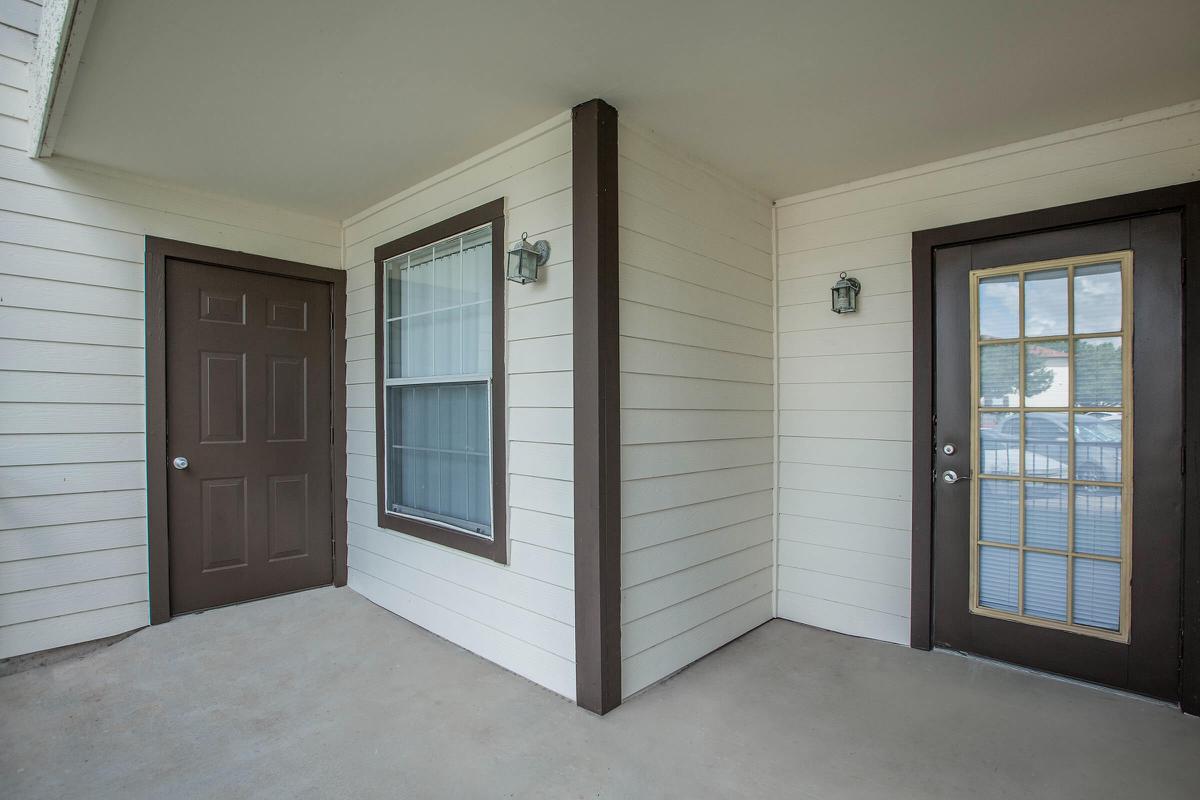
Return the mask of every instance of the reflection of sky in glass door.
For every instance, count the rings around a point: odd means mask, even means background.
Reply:
[[[1079,334],[1098,333],[1119,330],[1121,326],[1122,308],[1120,263],[1114,264],[1102,264],[1080,267],[1075,270],[1074,281],[1075,303],[1076,307],[1074,333]]]
[[[979,336],[980,340],[995,339],[1011,339],[1019,336],[1019,275],[1010,275],[979,282]]]
[[[1024,333],[1025,337],[1046,336],[1062,336],[1068,332],[1067,269],[1053,269],[1029,273],[1025,276]]]

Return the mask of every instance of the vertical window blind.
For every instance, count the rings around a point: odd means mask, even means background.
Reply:
[[[491,456],[490,425],[492,342],[491,228],[486,226],[385,261],[384,269],[386,476],[386,512],[417,517],[484,537],[491,538]]]

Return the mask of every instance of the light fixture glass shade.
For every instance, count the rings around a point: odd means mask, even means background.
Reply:
[[[857,279],[847,277],[844,271],[831,289],[832,295],[832,310],[836,313],[841,314],[856,311],[856,298],[862,286]]]
[[[537,276],[536,254],[519,246],[508,253],[507,272],[507,279],[521,284],[525,284],[536,280]]]
[[[538,267],[548,261],[549,251],[549,243],[545,240],[540,240],[534,244],[527,241],[527,234],[522,234],[521,240],[507,253],[506,279],[523,285],[538,280]]]

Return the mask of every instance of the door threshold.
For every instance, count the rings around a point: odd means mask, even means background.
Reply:
[[[1054,681],[1090,689],[1098,692],[1139,701],[1179,711],[1181,707],[1178,702],[1173,702],[1130,691],[1036,669],[951,648],[935,646],[933,651],[995,666],[1011,671],[1046,678]]]
[[[286,591],[245,600],[242,600],[215,606],[183,612],[171,612],[171,619],[187,616],[200,615],[212,611],[256,603],[260,601],[272,599],[328,587],[334,587],[335,583],[331,582]]]

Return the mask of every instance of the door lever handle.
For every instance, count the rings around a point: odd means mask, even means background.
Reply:
[[[966,480],[970,480],[972,476],[969,474],[959,476],[955,470],[945,470],[942,475],[942,480],[948,484],[954,484]]]

